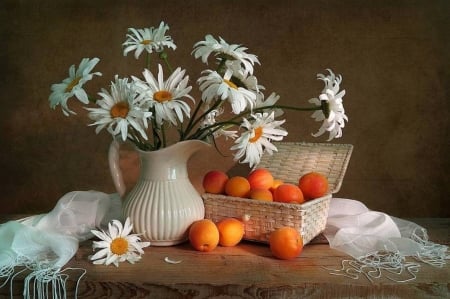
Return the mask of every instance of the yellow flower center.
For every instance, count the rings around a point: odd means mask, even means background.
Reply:
[[[171,92],[163,90],[154,93],[153,97],[156,101],[161,103],[163,102],[172,100],[172,96]]]
[[[78,84],[81,79],[81,77],[77,77],[73,79],[67,86],[65,90],[65,92],[71,92],[74,87]]]
[[[142,40],[141,43],[143,45],[148,45],[152,43],[154,41],[150,40]]]
[[[127,102],[118,102],[120,103],[116,103],[112,108],[111,107],[110,114],[112,118],[119,118],[117,117],[125,118],[128,114],[129,110],[129,106]]]
[[[258,127],[254,129],[254,135],[253,137],[249,139],[249,142],[253,143],[257,141],[262,135],[263,134],[263,130],[262,127]]]
[[[116,238],[111,242],[110,247],[110,249],[112,253],[118,255],[122,255],[128,252],[128,242],[125,238],[119,237],[120,238]]]
[[[231,80],[224,79],[224,82],[230,87],[234,89],[238,89],[237,85],[230,81]]]

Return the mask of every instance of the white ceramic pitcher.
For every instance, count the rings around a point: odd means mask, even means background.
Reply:
[[[187,162],[192,155],[199,150],[210,146],[209,144],[198,140],[189,140],[179,142],[168,147],[155,151],[139,151],[141,166],[139,179],[134,187],[124,198],[123,213],[125,218],[129,216],[134,226],[134,232],[151,242],[151,246],[169,246],[178,244],[187,240],[187,233],[190,226],[193,222],[204,218],[204,207],[202,199],[188,177]],[[119,164],[119,142],[112,141],[109,151],[109,163],[112,176],[116,188],[121,197],[125,194],[126,190]]]

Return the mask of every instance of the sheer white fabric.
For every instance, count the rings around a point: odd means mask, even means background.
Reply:
[[[15,221],[10,221],[0,225],[0,287],[5,286],[8,282],[12,283],[14,275],[24,270],[32,271],[24,280],[24,298],[66,298],[65,283],[67,275],[61,270],[74,255],[78,249],[79,242],[92,238],[91,230],[105,225],[113,219],[121,219],[121,200],[117,194],[110,195],[95,191],[73,191],[63,196],[58,202],[53,210],[46,214],[38,215]]]
[[[361,202],[349,199],[333,198],[330,203],[330,209],[324,236],[328,239],[330,247],[344,252],[354,258],[354,260],[343,260],[341,269],[331,269],[330,274],[347,276],[356,279],[362,274],[370,280],[384,276],[394,281],[408,281],[414,279],[420,266],[418,262],[407,261],[406,257],[413,257],[418,261],[442,268],[448,258],[447,251],[448,247],[430,242],[424,228],[412,222],[390,216],[384,213],[370,210]]]

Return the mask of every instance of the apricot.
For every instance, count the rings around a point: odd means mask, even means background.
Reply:
[[[284,183],[284,181],[280,179],[274,179],[273,183],[269,190],[273,193],[277,187]]]
[[[288,183],[284,183],[277,187],[273,193],[273,197],[274,201],[286,203],[298,203],[300,204],[304,202],[304,199],[303,194],[299,187],[296,185]]]
[[[229,178],[225,185],[225,194],[230,196],[239,197],[247,197],[251,188],[249,183],[247,179],[245,177],[239,176],[236,176]]]
[[[217,223],[217,227],[219,231],[219,244],[222,246],[228,247],[237,245],[243,238],[245,232],[244,228],[244,224],[239,220],[235,218],[225,218]]]
[[[251,189],[269,189],[272,187],[274,179],[273,176],[269,170],[264,168],[258,168],[252,171],[251,171],[247,178],[250,184]]]
[[[321,197],[327,194],[329,187],[327,178],[323,175],[319,173],[315,172],[310,172],[303,175],[299,180],[298,186],[302,191],[306,201],[308,200]]]
[[[212,220],[207,219],[203,219],[194,222],[189,229],[189,236],[188,234],[189,241],[193,248],[199,251],[205,252],[209,252],[215,249],[219,242],[219,233],[218,229],[216,225]]]
[[[249,196],[249,198],[258,200],[267,201],[273,201],[273,196],[271,191],[267,189],[251,189],[248,196]]]
[[[269,237],[269,243],[270,249],[272,253],[276,258],[286,260],[292,259],[298,257],[302,251],[303,247],[303,240],[301,236],[297,230],[291,227],[282,227],[272,232]]]
[[[227,174],[225,172],[218,170],[212,170],[208,172],[207,172],[203,178],[202,184],[205,191],[205,192],[215,194],[224,194],[225,190],[225,185],[229,178]]]

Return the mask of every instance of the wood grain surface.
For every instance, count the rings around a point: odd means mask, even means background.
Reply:
[[[332,249],[319,238],[319,242],[313,242],[305,247],[300,257],[290,261],[284,261],[273,258],[267,245],[249,242],[243,242],[235,247],[219,247],[209,254],[196,251],[187,243],[171,247],[148,247],[142,260],[136,264],[121,263],[119,267],[111,266],[94,266],[87,260],[92,253],[91,241],[82,243],[77,253],[67,266],[67,272],[70,276],[67,283],[69,298],[73,298],[77,278],[83,273],[81,269],[85,269],[86,273],[79,281],[77,298],[445,298],[449,297],[450,268],[448,264],[441,269],[422,264],[415,280],[405,283],[398,283],[385,278],[377,279],[371,282],[362,275],[357,279],[333,275],[326,268],[340,269],[342,261],[349,258],[344,254]],[[449,231],[450,219],[421,219],[416,222],[427,227],[432,240],[445,244],[450,244]],[[24,275],[19,275],[14,280],[12,289],[14,298],[21,298]],[[10,284],[0,289],[0,298],[10,298]],[[181,260],[180,264],[171,264],[164,261],[165,257],[175,260]]]

